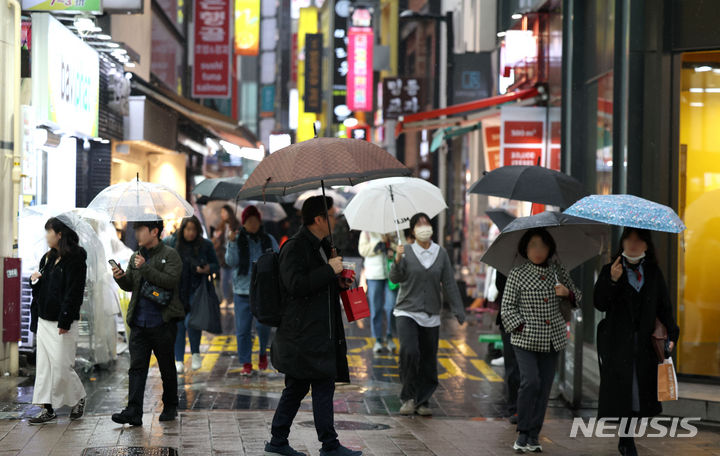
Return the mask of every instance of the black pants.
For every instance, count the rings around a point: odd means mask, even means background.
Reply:
[[[420,326],[411,318],[403,316],[396,318],[397,332],[400,343],[399,369],[402,388],[400,397],[403,402],[413,399],[418,406],[426,406],[438,386],[438,380],[437,357],[439,337],[439,327],[429,328]]]
[[[319,440],[324,451],[332,451],[339,446],[338,436],[334,427],[334,419],[333,400],[335,388],[335,379],[309,380],[302,380],[286,376],[284,389],[272,422],[272,444],[278,446],[287,445],[291,426],[303,400],[312,386],[312,401],[314,421]]]
[[[131,327],[129,346],[130,355],[129,382],[128,411],[139,415],[143,414],[143,402],[147,377],[152,352],[154,353],[160,370],[163,387],[163,394],[162,398],[164,407],[178,407],[178,384],[174,356],[174,347],[177,331],[177,324],[173,322],[154,328]]]
[[[507,413],[512,416],[517,413],[517,407],[518,393],[520,385],[520,373],[518,364],[514,349],[511,343],[511,335],[502,329],[500,329],[503,345],[504,368],[505,370],[504,378],[505,382],[505,396],[507,408]]]
[[[543,424],[549,398],[555,374],[558,356],[558,352],[554,351],[548,352],[537,352],[525,350],[516,346],[514,348],[520,372],[521,380],[517,403],[518,417],[518,432],[527,433],[531,437],[538,437]]]

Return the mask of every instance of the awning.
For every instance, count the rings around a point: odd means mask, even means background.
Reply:
[[[396,137],[403,133],[415,131],[451,127],[458,127],[476,124],[483,118],[499,114],[499,106],[507,103],[514,102],[518,105],[529,105],[540,101],[543,96],[542,86],[523,90],[470,102],[455,105],[444,108],[404,116],[396,125]],[[470,113],[462,115],[455,114]]]
[[[435,152],[442,144],[446,140],[461,136],[481,128],[483,122],[478,122],[473,125],[458,127],[447,127],[438,131],[434,134],[430,149],[430,152]]]
[[[241,147],[247,147],[254,148],[258,147],[259,142],[256,136],[248,129],[238,124],[235,120],[216,111],[177,94],[160,86],[151,86],[132,78],[132,88],[146,95],[178,112],[185,117],[207,128],[213,133]]]

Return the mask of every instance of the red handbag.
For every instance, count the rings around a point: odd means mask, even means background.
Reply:
[[[357,287],[350,289],[341,291],[340,295],[347,318],[348,322],[356,321],[370,316],[370,312],[369,305],[365,291],[362,287]]]

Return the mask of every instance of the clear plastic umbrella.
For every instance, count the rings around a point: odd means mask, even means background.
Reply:
[[[110,220],[130,222],[137,221],[152,221],[160,219],[175,219],[189,217],[194,214],[194,209],[185,199],[172,189],[162,184],[143,182],[137,179],[130,182],[118,184],[108,187],[98,194],[88,206],[89,210],[108,214]]]
[[[325,196],[333,198],[333,207],[340,210],[344,210],[348,203],[348,199],[338,191],[329,189],[325,189]],[[305,201],[310,198],[316,196],[323,196],[323,191],[321,187],[315,190],[310,190],[303,193],[298,197],[293,206],[296,210],[301,210]]]

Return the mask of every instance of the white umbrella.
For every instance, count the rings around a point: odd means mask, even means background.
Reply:
[[[348,205],[348,199],[338,191],[330,189],[325,189],[325,196],[333,198],[334,207],[341,211]],[[304,203],[308,198],[316,196],[322,196],[323,192],[321,188],[314,190],[310,190],[303,193],[299,196],[295,202],[293,207],[298,210],[301,210]]]
[[[162,184],[143,182],[137,179],[130,182],[118,184],[108,187],[98,194],[88,206],[90,210],[108,214],[112,221],[154,221],[160,219],[191,217],[194,213],[194,209],[185,199],[172,189]]]
[[[420,212],[426,213],[429,217],[433,218],[448,207],[439,188],[422,179],[405,177],[395,177],[376,180],[366,183],[343,211],[351,229],[386,234],[395,231],[401,240],[400,230],[408,228],[411,217]]]

